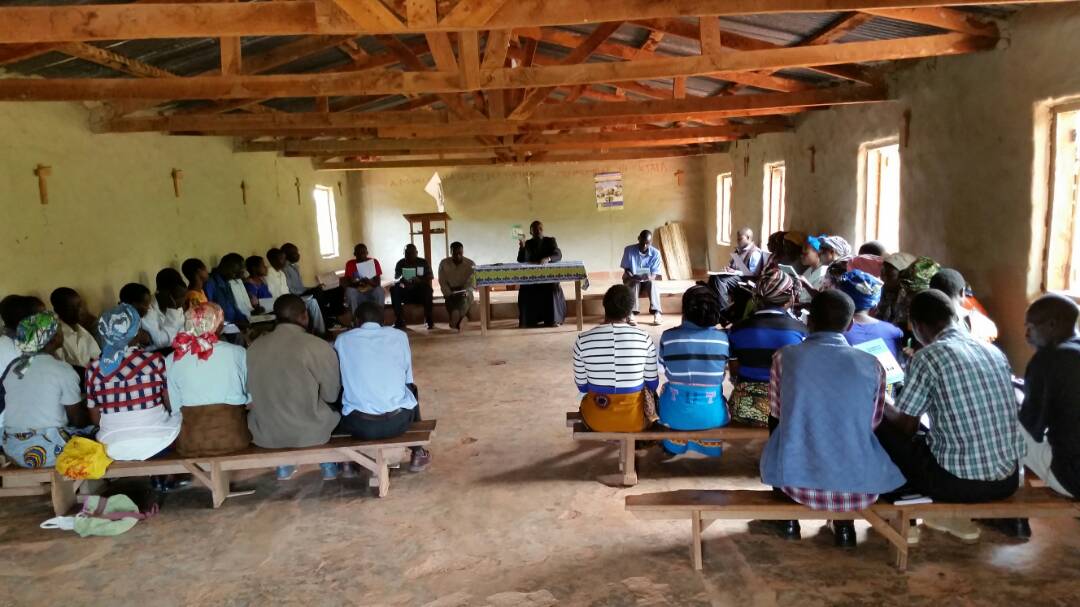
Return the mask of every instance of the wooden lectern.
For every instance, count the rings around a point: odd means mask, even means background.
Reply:
[[[444,236],[446,257],[449,257],[450,241],[448,227],[451,217],[445,212],[428,213],[404,214],[403,217],[409,222],[410,230],[410,243],[415,244],[414,240],[417,235],[422,236],[423,248],[423,256],[434,265],[436,261],[431,256],[431,234],[440,234]],[[433,223],[442,222],[441,227],[432,227]]]

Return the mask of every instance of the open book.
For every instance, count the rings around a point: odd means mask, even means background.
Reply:
[[[883,339],[878,338],[854,346],[855,348],[866,352],[875,356],[884,369],[886,374],[886,385],[892,385],[903,381],[905,377],[904,370],[888,348]]]

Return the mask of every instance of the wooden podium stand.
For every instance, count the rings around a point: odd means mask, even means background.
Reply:
[[[444,236],[446,257],[450,256],[449,249],[450,243],[448,225],[451,218],[446,212],[404,214],[403,217],[409,222],[410,230],[410,242],[414,244],[415,236],[422,235],[423,249],[423,255],[432,265],[436,265],[437,260],[432,257],[431,242],[431,234],[440,234]],[[432,227],[433,222],[442,222],[441,227]]]

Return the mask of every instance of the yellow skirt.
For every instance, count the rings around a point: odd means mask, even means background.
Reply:
[[[583,397],[579,409],[583,420],[592,431],[601,432],[640,432],[647,428],[654,421],[649,418],[649,409],[655,410],[655,406],[649,407],[648,399],[652,396],[647,389],[635,393],[625,394],[600,394],[589,392]]]

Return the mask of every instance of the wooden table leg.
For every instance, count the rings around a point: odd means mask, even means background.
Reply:
[[[480,287],[480,316],[481,332],[482,336],[486,336],[489,329],[489,319],[490,313],[489,309],[490,301],[490,287],[486,285]]]
[[[575,283],[575,294],[577,318],[577,327],[578,331],[583,331],[583,311],[582,288],[582,281],[578,279]]]

